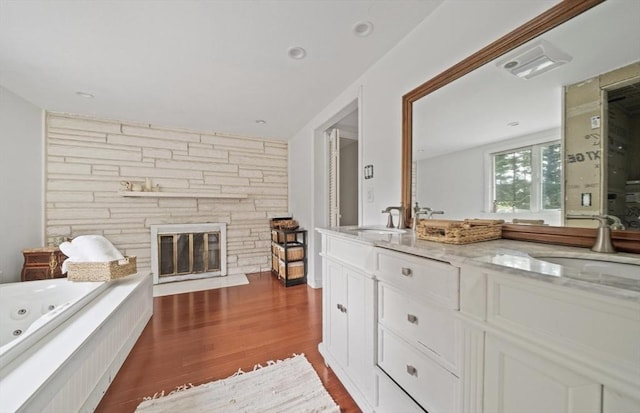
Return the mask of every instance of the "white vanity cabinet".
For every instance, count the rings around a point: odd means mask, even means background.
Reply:
[[[484,347],[478,344],[477,353],[484,356],[481,370],[467,376],[465,380],[483,384],[483,409],[485,413],[502,412],[621,412],[640,412],[640,319],[640,303],[635,299],[625,299],[538,280],[515,276],[464,264],[461,270],[460,315],[485,333]]]
[[[423,408],[431,413],[460,411],[460,379],[459,352],[460,334],[459,323],[455,315],[458,305],[459,269],[449,264],[378,248],[375,253],[375,274],[378,281],[378,312],[377,316],[378,332],[378,366]]]
[[[561,413],[599,413],[601,406],[601,385],[596,381],[574,372],[572,370],[500,338],[487,334],[485,345],[485,412],[507,413],[511,412],[526,413],[548,412]]]
[[[374,339],[375,329],[375,282],[371,273],[371,262],[373,246],[337,237],[322,235],[323,248],[323,341],[319,347],[321,354],[359,406],[365,411],[373,411],[376,384]]]

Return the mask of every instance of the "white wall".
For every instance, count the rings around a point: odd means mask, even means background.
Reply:
[[[361,196],[364,200],[362,223],[367,224],[384,224],[384,218],[380,212],[384,207],[400,204],[401,128],[401,99],[404,94],[557,3],[557,0],[491,1],[460,0],[445,2],[431,15],[299,131],[290,142],[289,151],[290,157],[289,180],[290,210],[302,225],[310,229],[327,224],[322,205],[323,179],[316,175],[326,173],[323,169],[312,170],[311,165],[323,166],[321,145],[316,130],[360,95],[360,130],[363,159],[361,165],[373,164],[375,168],[374,178],[361,183]],[[311,236],[309,250],[309,283],[314,286],[321,286],[321,268],[318,257],[319,237]],[[373,202],[366,202],[366,193],[373,191]]]
[[[22,249],[43,246],[43,119],[42,110],[0,86],[0,192],[1,196],[0,209],[0,272],[0,283],[20,281],[20,273],[23,263]]]

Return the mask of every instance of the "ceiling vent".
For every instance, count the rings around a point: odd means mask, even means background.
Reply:
[[[571,61],[572,57],[560,50],[544,39],[538,39],[516,51],[499,60],[496,65],[504,69],[508,72],[522,79],[530,79],[541,74],[545,73]]]

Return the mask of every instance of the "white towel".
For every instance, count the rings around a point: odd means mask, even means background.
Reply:
[[[123,260],[124,257],[117,248],[115,248],[111,242],[101,235],[83,235],[75,238],[70,242],[63,242],[59,247],[62,252],[68,257],[62,264],[62,271],[67,273],[67,262],[107,262],[115,260]]]

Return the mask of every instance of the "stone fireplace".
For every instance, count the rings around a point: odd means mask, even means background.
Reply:
[[[151,225],[151,262],[154,284],[226,275],[226,223],[199,223],[197,224],[185,224]]]

